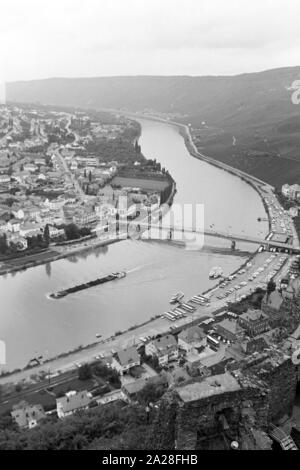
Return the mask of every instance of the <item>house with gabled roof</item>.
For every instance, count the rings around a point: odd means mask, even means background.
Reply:
[[[134,346],[133,346],[126,349],[120,351],[115,354],[112,361],[111,366],[114,369],[121,375],[122,375],[128,372],[132,368],[140,365],[140,356]]]
[[[163,366],[169,363],[169,361],[176,360],[178,357],[178,345],[176,340],[173,335],[165,335],[147,343],[145,347],[145,351],[146,355],[158,358],[159,366]]]
[[[190,352],[197,349],[205,347],[207,342],[207,338],[203,330],[198,326],[193,326],[182,331],[178,335],[178,347],[188,352]]]
[[[43,406],[39,404],[35,405],[29,404],[23,401],[18,404],[13,406],[11,414],[13,420],[17,423],[20,428],[26,428],[31,429],[37,426],[40,421],[46,417],[46,415]]]
[[[85,390],[83,391],[70,391],[64,396],[56,399],[57,414],[60,419],[62,419],[75,413],[80,411],[87,410],[92,400],[92,395]]]
[[[11,232],[19,232],[20,230],[21,223],[20,220],[16,219],[10,219],[7,223],[7,229]]]
[[[214,325],[214,330],[215,328],[216,333],[228,341],[234,342],[239,340],[243,337],[245,332],[235,319],[225,319],[222,321]]]

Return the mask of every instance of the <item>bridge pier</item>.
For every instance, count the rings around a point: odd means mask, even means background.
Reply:
[[[231,249],[233,252],[236,248],[236,242],[237,241],[233,240],[231,242]]]
[[[116,214],[116,234],[118,237],[119,233],[119,216],[120,218],[118,211]]]
[[[152,219],[152,214],[151,209],[148,208],[148,231],[152,230],[151,229]]]
[[[162,219],[163,217],[162,210],[159,210],[159,225],[158,229],[159,231],[158,236],[160,241],[162,238]]]

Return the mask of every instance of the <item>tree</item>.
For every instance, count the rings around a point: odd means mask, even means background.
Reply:
[[[146,404],[152,403],[158,401],[166,391],[166,385],[163,381],[158,383],[153,383],[149,382],[138,394],[138,399],[141,403]]]
[[[92,372],[91,368],[89,364],[84,364],[79,368],[78,372],[78,376],[79,380],[89,380],[92,376]]]
[[[50,242],[50,235],[49,228],[49,224],[46,224],[44,231],[44,240],[47,245],[48,246]]]
[[[7,241],[7,239],[6,234],[2,234],[4,235],[0,237],[0,254],[5,254],[8,248]]]
[[[100,362],[100,363],[95,364],[93,367],[93,373],[98,376],[110,382],[115,388],[119,388],[121,387],[121,383],[120,378],[116,370],[108,368],[106,365]]]
[[[276,285],[272,278],[268,283],[267,286],[267,294],[268,296],[273,292],[276,290]]]
[[[142,153],[141,152],[141,146],[139,145],[137,139],[135,142],[134,149],[135,147],[135,152],[138,154]]]
[[[7,172],[10,177],[13,173],[13,168],[11,162],[10,164]]]
[[[67,239],[68,240],[72,240],[76,239],[80,237],[80,231],[76,224],[72,223],[65,226],[65,231]]]

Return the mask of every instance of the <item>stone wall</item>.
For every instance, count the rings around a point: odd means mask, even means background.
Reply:
[[[274,366],[261,370],[258,375],[267,385],[270,390],[269,405],[269,420],[274,423],[283,416],[291,414],[295,399],[298,376],[296,367],[292,362],[290,357],[283,362],[275,367]]]
[[[228,442],[235,440],[240,443],[240,448],[255,449],[272,448],[267,433],[270,423],[275,423],[285,415],[290,415],[294,403],[298,378],[298,371],[290,359],[285,356],[275,363],[271,361],[266,361],[250,369],[234,373],[241,389],[213,394],[207,397],[199,399],[192,398],[185,401],[180,398],[179,391],[183,389],[185,385],[178,387],[162,398],[154,423],[154,431],[152,441],[154,449],[175,449],[185,450],[204,449],[209,441],[215,441],[215,448],[226,448],[226,436]],[[224,415],[225,417],[225,433],[224,430]]]
[[[263,387],[251,386],[237,391],[214,395],[207,398],[186,403],[181,400],[176,390],[168,393],[161,401],[155,420],[152,441],[152,448],[161,449],[171,449],[190,450],[201,449],[210,440],[217,439],[222,441],[217,445],[226,447],[226,442],[222,435],[223,427],[220,421],[220,416],[225,417],[228,428],[225,433],[228,441],[236,440],[241,443],[248,435],[248,441],[253,443],[254,449],[254,439],[248,429],[266,430],[268,425],[269,400],[267,391]]]
[[[222,428],[221,424],[219,420],[221,415],[226,417],[229,428],[226,433],[227,437],[231,440],[235,440],[240,441],[244,416],[243,413],[245,406],[249,406],[255,416],[253,425],[260,429],[267,429],[268,405],[268,393],[255,388],[213,396],[203,400],[185,404],[179,404],[178,408],[176,428],[176,437],[178,449],[193,450],[191,449],[202,448],[206,440],[212,436],[220,435]]]

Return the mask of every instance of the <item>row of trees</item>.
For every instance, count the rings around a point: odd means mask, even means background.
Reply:
[[[145,408],[140,406],[125,406],[119,403],[114,403],[72,416],[60,421],[54,418],[48,418],[33,430],[19,430],[9,417],[0,420],[0,450],[62,450],[99,449],[147,449],[152,428],[147,422]]]
[[[51,241],[50,234],[49,225],[47,224],[45,228],[43,233],[27,237],[28,250],[44,249],[48,247]],[[65,236],[66,240],[70,241],[79,239],[83,237],[89,236],[91,233],[91,229],[87,227],[79,227],[73,223],[68,224],[61,227],[65,230]],[[12,242],[8,243],[6,234],[3,234],[0,238],[0,255],[10,255],[14,254],[20,250],[19,244]]]
[[[113,140],[109,140],[101,138],[95,139],[87,145],[87,152],[90,154],[94,154],[99,155],[102,161],[107,162],[117,160],[123,164],[134,164],[137,160],[141,162],[145,162],[145,158],[143,157],[141,153],[137,153],[133,144],[132,141],[120,137]]]
[[[121,383],[119,375],[116,370],[109,368],[104,364],[100,362],[92,366],[92,373],[97,376],[102,378],[107,381],[115,388],[121,388]]]
[[[27,250],[41,249],[45,249],[49,246],[50,240],[49,226],[48,223],[45,227],[43,234],[38,234],[27,238]],[[6,234],[3,234],[0,238],[0,255],[10,255],[20,251],[20,247],[18,242],[12,242],[8,243]]]
[[[81,228],[76,225],[77,224],[71,223],[69,224],[63,226],[63,227],[65,231],[66,239],[69,241],[78,239],[87,236],[91,234],[91,229],[87,227],[83,227]]]

